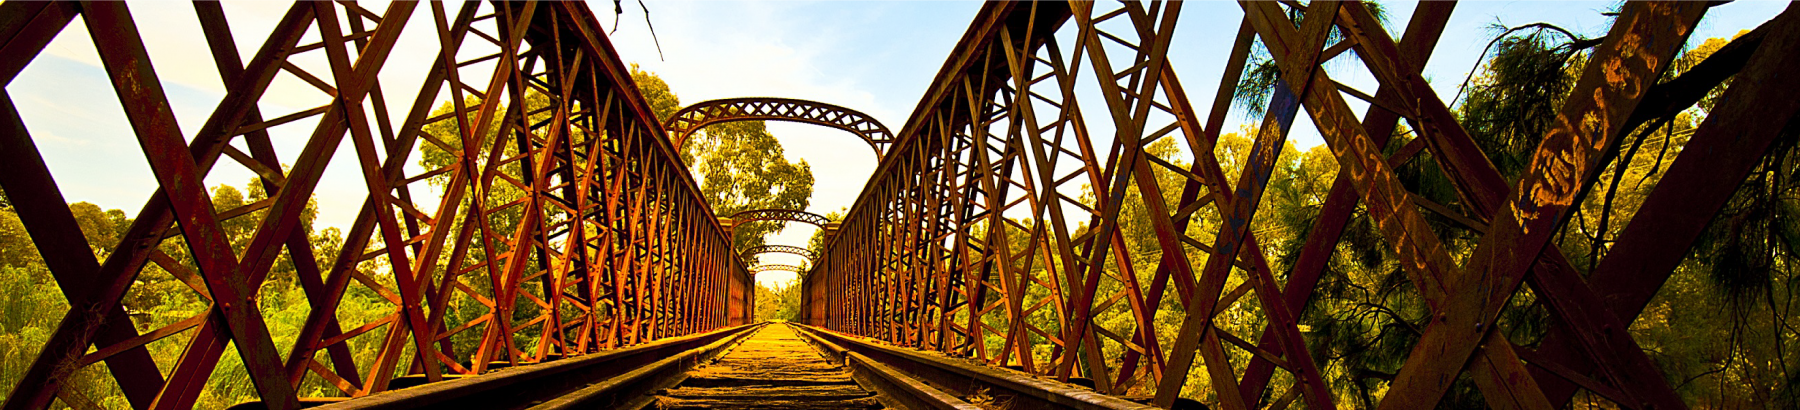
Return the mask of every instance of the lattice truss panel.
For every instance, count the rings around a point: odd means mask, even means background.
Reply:
[[[103,361],[133,408],[191,408],[230,345],[243,360],[257,392],[271,408],[297,408],[296,391],[324,391],[327,396],[360,396],[388,389],[398,375],[432,381],[506,365],[538,362],[744,323],[748,274],[589,11],[579,3],[394,2],[379,14],[351,2],[298,2],[287,11],[255,54],[242,62],[223,11],[216,2],[193,3],[228,93],[198,131],[180,131],[125,2],[7,2],[0,5],[0,73],[8,83],[71,21],[85,24],[159,186],[118,245],[96,261],[10,98],[0,99],[0,182],[73,307],[6,402],[8,409],[44,408],[53,401],[90,409],[94,399],[61,384],[70,373]],[[331,263],[321,266],[298,217],[333,160],[359,169],[367,197]],[[172,275],[206,301],[189,318],[171,323],[138,323],[120,305],[139,275]],[[284,250],[292,257],[310,309],[302,329],[270,329],[255,294]],[[383,97],[378,77],[401,35],[430,37],[439,49],[416,98],[396,101]],[[217,167],[243,167],[257,175],[269,198],[216,213],[202,179]],[[314,109],[263,114],[270,83],[278,79],[315,86]],[[377,294],[387,305],[371,318],[338,315],[346,293]],[[307,138],[302,152],[278,158],[269,133],[292,127]],[[186,348],[165,374],[143,346],[168,339]],[[229,244],[221,224],[254,226],[248,243]],[[389,103],[411,104],[404,118],[389,118]]]
[[[1708,7],[1700,2],[1628,3],[1585,67],[1559,118],[1517,183],[1506,182],[1419,74],[1455,4],[1424,1],[1397,43],[1363,3],[1241,2],[1244,15],[1213,106],[1197,111],[1166,57],[1182,3],[989,3],[978,15],[804,283],[806,321],[837,330],[1064,380],[1083,378],[1101,392],[1149,398],[1168,407],[1189,383],[1205,385],[1221,408],[1361,406],[1337,402],[1297,321],[1353,214],[1366,212],[1433,316],[1379,404],[1382,409],[1432,408],[1460,376],[1470,377],[1494,408],[1553,408],[1584,388],[1625,407],[1685,408],[1626,330],[1710,220],[1752,170],[1800,105],[1778,92],[1800,82],[1793,67],[1800,14],[1792,9],[1677,78],[1656,82]],[[1713,110],[1593,271],[1584,276],[1548,241],[1601,176],[1627,135],[1647,122],[1685,110],[1732,74],[1725,107]],[[1250,229],[1293,120],[1303,113],[1317,126],[1340,169],[1309,233],[1259,232]],[[1215,146],[1254,40],[1259,38],[1279,68],[1279,79],[1240,173],[1226,176]],[[1530,288],[1554,318],[1547,338],[1531,349],[1513,346],[1494,325],[1511,297]],[[1440,175],[1455,184],[1454,201],[1432,201],[1400,184],[1400,166]],[[1378,90],[1358,90],[1329,78],[1323,61],[1354,58],[1379,82]],[[1272,272],[1267,247],[1278,242],[1304,243],[1288,270]],[[1444,237],[1469,242],[1475,251],[1462,261],[1446,250]],[[1402,119],[1417,136],[1402,146],[1387,146]],[[1353,98],[1371,107],[1360,119],[1346,102]],[[1148,146],[1173,143],[1175,154],[1155,154]],[[1178,326],[1171,339],[1155,331]]]

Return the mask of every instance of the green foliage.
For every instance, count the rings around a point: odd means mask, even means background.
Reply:
[[[1461,122],[1496,167],[1509,180],[1516,179],[1524,167],[1530,153],[1550,128],[1554,126],[1564,98],[1573,86],[1580,69],[1578,52],[1573,43],[1574,39],[1538,28],[1525,34],[1502,37],[1497,44],[1497,52],[1485,63],[1480,75],[1471,85],[1467,96],[1458,108]]]
[[[801,295],[801,287],[798,279],[777,283],[773,286],[757,283],[755,292],[755,321],[760,322],[774,320],[779,320],[796,322],[800,320],[800,312],[799,307]]]
[[[814,254],[822,258],[826,248],[826,231],[823,229],[818,229],[809,239],[806,248]],[[829,221],[842,221],[848,212],[848,208],[840,208],[840,210],[828,212],[825,216]]]
[[[1260,35],[1253,40],[1251,51],[1247,56],[1244,72],[1238,82],[1233,97],[1234,103],[1246,111],[1249,116],[1262,116],[1280,76],[1280,70]],[[1385,7],[1379,1],[1365,0],[1363,4],[1383,26],[1387,26],[1387,15]],[[1345,39],[1340,29],[1334,26],[1327,34],[1327,44],[1332,44]],[[1297,27],[1303,18],[1304,10],[1287,8],[1289,20],[1295,22]],[[1334,65],[1335,59],[1327,62],[1328,66]]]
[[[11,208],[0,209],[0,397],[9,394],[68,310],[66,299]],[[179,278],[156,263],[146,264],[121,303],[140,334],[209,312],[211,306],[197,277]],[[296,270],[289,254],[283,251],[256,297],[279,352],[286,354],[311,308],[304,291],[295,283]],[[197,401],[196,408],[223,408],[256,398],[256,392],[235,349],[226,349]],[[79,201],[68,207],[97,258],[104,258],[133,222],[119,209],[102,210],[101,206]],[[78,370],[70,376],[68,384],[81,398],[103,408],[129,408],[104,362]],[[345,323],[358,324],[376,320],[392,311],[392,307],[373,293],[350,291],[345,296],[339,316]],[[310,227],[317,212],[315,200],[300,212],[301,226],[311,237],[317,264],[328,265],[343,240],[335,227],[313,235]],[[255,179],[242,188],[225,185],[213,187],[214,210],[225,211],[266,199],[266,192]],[[145,346],[161,371],[167,374],[181,356],[195,330],[189,329]],[[221,229],[236,251],[242,252],[267,209],[220,221]],[[179,236],[165,240],[157,247],[187,269],[193,269],[193,259]],[[307,380],[299,391],[305,396],[330,396],[343,394],[315,377]],[[364,360],[374,356],[380,341],[375,338],[352,339],[353,353]]]
[[[22,222],[11,208],[0,209],[0,266],[18,267],[42,265],[42,261]]]
[[[682,108],[678,97],[672,91],[666,82],[654,73],[641,70],[637,64],[633,63],[630,68],[633,80],[658,120],[665,121]],[[691,158],[683,157],[684,162],[691,163]],[[684,156],[688,151],[684,151]]]

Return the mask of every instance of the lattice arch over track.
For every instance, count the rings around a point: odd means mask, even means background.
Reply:
[[[755,120],[771,120],[797,122],[826,126],[850,132],[865,140],[875,151],[879,158],[893,140],[893,133],[886,127],[865,113],[836,105],[797,99],[762,97],[722,99],[700,102],[681,109],[669,118],[664,125],[674,145],[679,148],[691,134],[698,131],[708,125],[725,122]]]
[[[781,209],[757,209],[738,212],[730,217],[733,225],[759,221],[785,221],[800,222],[814,225],[822,229],[829,229],[833,228],[833,222],[825,216],[801,210]]]
[[[806,259],[809,264],[813,262],[816,258],[815,253],[803,247],[787,245],[762,245],[743,250],[740,254],[740,258],[748,261],[751,257],[762,254],[775,253],[782,253],[796,255]]]
[[[799,273],[803,273],[807,271],[801,266],[782,264],[763,264],[749,268],[749,272],[753,274],[758,273],[774,271],[783,271]]]

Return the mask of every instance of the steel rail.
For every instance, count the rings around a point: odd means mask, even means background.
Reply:
[[[369,396],[320,406],[319,410],[429,409],[539,409],[562,408],[575,405],[602,406],[632,402],[644,391],[653,391],[700,361],[748,335],[762,324],[736,326],[699,334],[668,338],[650,343],[543,363],[509,368],[485,374],[374,394]]]
[[[916,409],[972,410],[981,408],[966,401],[946,393],[923,382],[908,376],[890,366],[875,361],[862,353],[851,351],[837,344],[822,338],[813,331],[801,325],[793,325],[803,330],[799,332],[803,339],[814,346],[833,360],[843,363],[853,369],[853,376],[861,385],[870,386],[883,393],[889,399],[901,403],[904,407]]]
[[[321,410],[427,409],[473,408],[549,410],[592,408],[636,409],[649,408],[655,397],[647,393],[673,387],[688,377],[685,373],[730,351],[762,326],[778,326],[783,324],[760,323],[717,330],[702,334],[671,338],[643,345],[538,364],[507,368],[496,372],[399,389],[350,400],[336,399],[303,403]],[[914,373],[901,370],[931,363],[893,363],[894,358],[917,361],[917,357],[869,350],[866,342],[847,340],[796,324],[784,324],[797,327],[802,338],[832,360],[848,366],[856,383],[877,393],[878,400],[894,408],[917,409],[971,410],[982,409],[942,388],[955,380],[922,380]],[[1104,397],[1086,397],[1074,387],[1064,387],[990,369],[970,368],[970,372],[995,374],[989,384],[1033,392],[1036,396],[1067,396],[1051,402],[1096,404],[1102,407],[1076,405],[1057,408],[1141,409],[1143,405]],[[259,401],[233,406],[233,410],[263,409]],[[886,361],[874,359],[871,354],[883,356]]]
[[[1095,410],[1118,409],[1155,409],[1150,406],[1099,393],[1083,387],[1039,379],[1023,373],[973,364],[967,361],[889,345],[873,340],[806,325],[795,324],[802,334],[817,339],[845,352],[867,358],[863,359],[898,371],[905,376],[922,380],[933,388],[964,396],[975,394],[979,391],[994,397],[996,402],[1009,403],[1010,408],[1031,409],[1084,409]]]

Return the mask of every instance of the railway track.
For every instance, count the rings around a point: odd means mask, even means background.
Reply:
[[[656,393],[652,408],[667,410],[713,409],[873,409],[888,408],[875,393],[860,386],[846,367],[828,359],[799,336],[791,325],[777,324],[763,327],[713,363],[703,365],[689,372],[677,388],[662,390]]]
[[[321,410],[380,409],[462,409],[466,408],[540,410],[583,409],[970,409],[1147,409],[1151,407],[1070,384],[1036,378],[1019,372],[988,367],[971,361],[903,348],[802,325],[778,322],[738,326],[599,353],[534,364],[503,368],[484,374],[422,384],[351,399],[309,400],[302,405]],[[260,402],[235,405],[234,410],[262,409]]]

